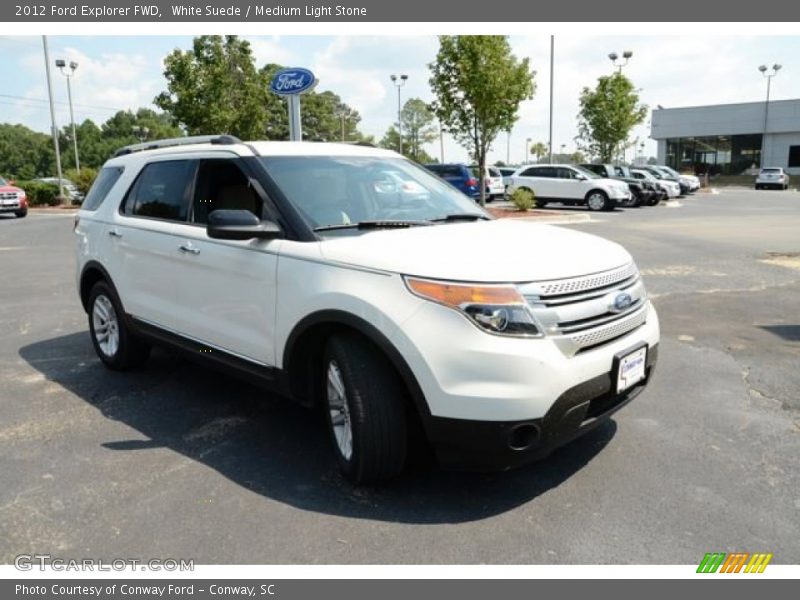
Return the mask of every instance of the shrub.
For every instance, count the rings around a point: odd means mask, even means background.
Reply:
[[[86,167],[82,167],[79,173],[76,169],[68,169],[64,174],[64,178],[69,180],[74,183],[80,193],[85,196],[88,192],[96,177],[98,172],[96,169]]]
[[[533,192],[529,190],[520,188],[514,191],[511,196],[511,201],[518,211],[526,211],[532,208],[535,203],[535,197]]]
[[[22,189],[26,192],[27,200],[29,206],[57,206],[61,204],[62,199],[59,195],[59,190],[58,185],[54,184],[34,181],[21,181],[16,183],[16,186]]]

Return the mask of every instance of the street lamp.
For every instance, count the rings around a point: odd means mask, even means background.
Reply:
[[[144,126],[134,125],[136,126],[132,126],[132,132],[142,144],[145,140],[146,141],[150,132],[149,128]]]
[[[71,79],[78,66],[77,61],[69,61],[69,71],[67,71],[67,64],[65,60],[61,59],[57,59],[55,63],[62,75],[66,77],[67,81],[68,95],[73,142],[76,170],[80,173],[80,168],[77,137],[75,124],[71,91]]]
[[[405,84],[408,79],[408,75],[404,74],[398,75],[393,74],[389,77],[397,89],[398,105],[398,126],[399,148],[399,153],[403,154],[402,145],[402,132],[401,109],[401,95],[400,88],[405,85]]]
[[[526,138],[525,145],[525,164],[528,164],[529,160],[529,155],[530,145],[532,141],[532,138]]]
[[[775,63],[772,68],[772,72],[768,72],[768,69],[766,65],[759,66],[758,69],[767,80],[767,89],[764,116],[764,125],[762,139],[762,145],[760,159],[760,167],[763,168],[765,163],[764,163],[766,147],[766,139],[767,131],[771,81],[772,77],[776,76],[782,65]]]
[[[630,59],[633,55],[633,52],[629,50],[625,50],[622,55],[622,59],[618,63],[619,55],[615,52],[611,52],[608,56],[614,66],[618,69],[618,73],[622,73],[622,68],[627,65]]]

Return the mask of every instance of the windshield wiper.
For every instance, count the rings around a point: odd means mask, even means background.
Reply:
[[[471,213],[452,213],[454,214],[449,214],[442,217],[431,219],[431,221],[436,222],[448,222],[465,220],[489,220],[487,216],[481,214]]]
[[[316,231],[326,231],[348,229],[370,229],[393,228],[405,228],[417,226],[428,226],[434,223],[428,220],[410,220],[386,219],[384,220],[369,220],[346,224],[335,224],[319,226],[313,229]]]

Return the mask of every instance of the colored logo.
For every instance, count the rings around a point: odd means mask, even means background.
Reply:
[[[741,552],[739,553],[706,553],[703,559],[696,570],[697,573],[763,573],[773,556],[773,553],[752,553]]]
[[[301,94],[310,90],[316,85],[317,81],[314,75],[310,70],[302,68],[285,68],[277,72],[270,83],[270,87],[271,91],[279,95],[290,95]]]
[[[632,305],[633,299],[629,293],[625,292],[613,292],[605,297],[609,311],[615,313],[620,313]]]

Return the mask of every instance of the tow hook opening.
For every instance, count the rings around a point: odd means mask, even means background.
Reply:
[[[539,440],[539,428],[534,424],[527,423],[518,425],[513,428],[509,435],[508,444],[511,449],[519,451],[528,449]]]

